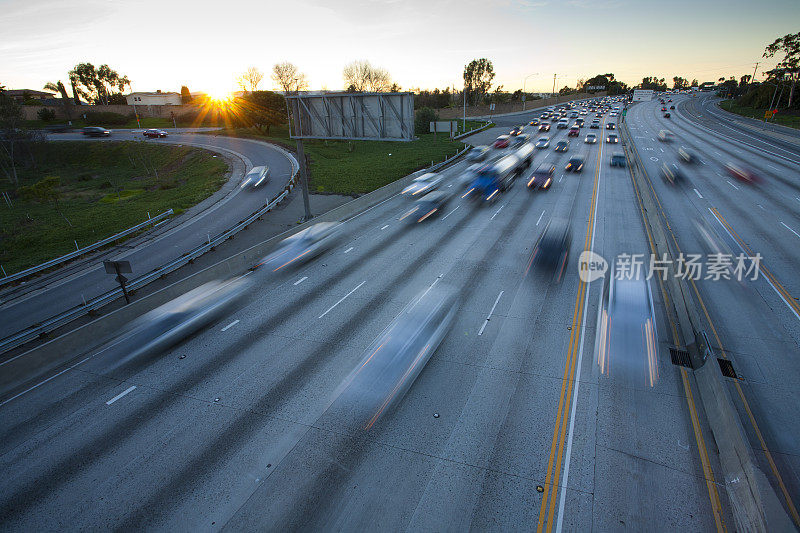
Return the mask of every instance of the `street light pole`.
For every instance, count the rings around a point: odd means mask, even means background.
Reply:
[[[526,83],[527,79],[531,77],[540,74],[538,73],[533,73],[524,78],[523,83],[523,89],[522,93],[523,105],[522,110],[525,111],[526,107],[526,90],[525,92]]]

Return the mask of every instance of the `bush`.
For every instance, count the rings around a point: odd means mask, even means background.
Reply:
[[[415,132],[417,135],[430,132],[430,122],[436,121],[438,117],[437,113],[432,108],[424,107],[415,111]]]
[[[47,108],[41,108],[37,113],[38,118],[44,122],[48,122],[55,119],[55,111],[51,109]]]
[[[134,117],[111,112],[88,112],[86,115],[86,121],[92,125],[103,126],[109,126],[113,125],[118,126],[127,124],[129,120]]]

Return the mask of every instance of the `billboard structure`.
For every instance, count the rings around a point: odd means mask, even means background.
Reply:
[[[642,101],[648,101],[652,100],[653,95],[654,91],[652,90],[635,89],[633,92],[633,102]]]
[[[355,141],[359,140],[408,141],[414,140],[414,112],[413,93],[408,92],[398,93],[297,92],[286,94],[287,105],[291,116],[291,138],[296,139],[305,210],[305,220],[312,219],[309,203],[307,172],[303,144],[304,139]]]

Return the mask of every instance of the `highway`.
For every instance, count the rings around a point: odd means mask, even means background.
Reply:
[[[691,371],[671,363],[675,324],[658,284],[651,281],[658,335],[658,377],[653,387],[602,372],[593,356],[601,283],[580,280],[576,258],[588,249],[610,260],[617,254],[650,254],[638,196],[627,168],[609,167],[610,154],[622,148],[604,142],[607,113],[599,131],[584,127],[565,155],[552,150],[568,131],[552,129],[550,149],[537,150],[532,167],[548,160],[557,165],[550,190],[526,190],[529,169],[491,205],[476,205],[458,194],[441,215],[416,225],[402,219],[410,200],[397,195],[345,222],[341,242],[319,258],[291,271],[256,270],[247,276],[254,286],[235,311],[165,352],[121,364],[112,350],[89,353],[87,361],[16,398],[0,400],[3,481],[0,485],[0,513],[3,530],[101,529],[218,530],[486,530],[587,531],[646,530],[723,531],[736,529],[715,447]],[[702,251],[691,222],[698,217],[716,229],[734,252],[761,253],[763,276],[749,285],[701,280],[692,285],[702,302],[717,357],[728,357],[742,380],[726,380],[761,466],[790,514],[798,494],[797,356],[800,339],[797,268],[800,243],[798,152],[751,131],[732,132],[702,109],[703,98],[679,97],[671,119],[663,119],[657,101],[634,104],[625,120],[676,242],[688,252]],[[371,344],[416,296],[436,286],[459,292],[454,324],[400,403],[365,429],[336,399],[341,386]],[[566,276],[557,284],[531,268],[535,245],[552,219],[569,219],[573,233]],[[674,162],[679,146],[691,148],[701,161],[686,170],[692,183],[674,189],[660,179],[660,164]],[[720,163],[738,160],[765,176],[757,188],[726,177]],[[539,114],[539,110],[517,117],[496,117],[498,126],[468,139],[482,144]],[[582,174],[564,172],[565,161],[576,152],[586,155]],[[467,163],[452,166],[443,188],[460,191],[457,178]],[[673,143],[658,142],[658,131],[667,128],[676,134]],[[597,145],[582,143],[589,131],[599,134]]]
[[[0,295],[0,310],[4,318],[0,325],[0,338],[4,338],[117,287],[114,277],[105,273],[102,264],[103,259],[130,260],[133,271],[129,278],[144,274],[167,263],[231,227],[257,210],[282,191],[296,165],[287,154],[271,145],[250,140],[204,134],[184,133],[172,134],[166,139],[143,140],[140,130],[115,130],[107,141],[135,140],[140,142],[182,144],[201,147],[220,153],[231,161],[231,174],[227,185],[201,206],[148,233],[144,238],[138,238],[99,254],[91,254],[89,258],[76,260],[68,266],[16,286],[4,289]],[[254,166],[265,164],[270,167],[270,180],[255,190],[238,187],[245,172]],[[106,139],[87,138],[79,133],[50,134],[51,140],[106,142]],[[142,222],[148,214],[142,213]]]

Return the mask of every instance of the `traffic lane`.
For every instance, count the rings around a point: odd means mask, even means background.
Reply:
[[[711,208],[719,209],[725,218],[729,217],[735,229],[754,250],[764,255],[764,264],[777,273],[791,273],[800,258],[800,253],[792,241],[799,238],[791,231],[800,225],[795,212],[783,212],[766,201],[761,204],[750,196],[756,193],[753,188],[742,184],[738,185],[720,175],[720,172],[709,169],[710,165],[701,165],[696,168],[695,179],[687,186],[695,197],[688,199],[701,205],[700,216],[707,217]],[[661,179],[655,177],[660,175],[660,161],[658,157],[642,158],[649,175],[654,183],[661,183]],[[780,283],[786,286],[791,291],[797,289],[795,276],[790,275],[779,275]],[[668,197],[676,192],[664,187]],[[746,207],[748,201],[752,202],[750,208]],[[647,152],[639,152],[644,156]]]
[[[241,330],[240,329],[240,331],[241,331]],[[196,381],[196,380],[195,379],[195,381]],[[163,386],[163,385],[162,384],[162,386]]]

